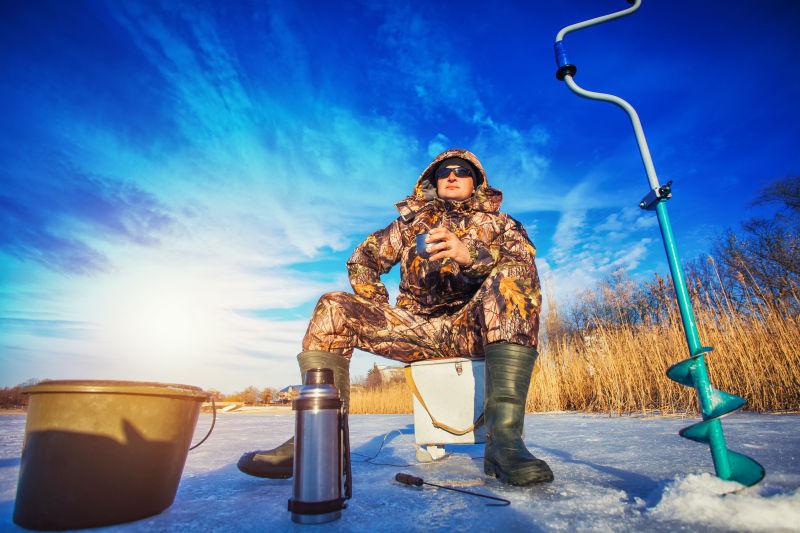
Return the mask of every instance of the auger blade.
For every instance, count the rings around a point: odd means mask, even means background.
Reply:
[[[679,431],[680,436],[696,442],[708,444],[710,442],[709,435],[710,428],[712,421],[703,421],[684,428]]]
[[[765,475],[765,470],[761,464],[747,456],[726,448],[725,450],[730,470],[730,474],[722,479],[734,481],[746,486],[752,486],[762,480]],[[712,425],[717,419],[716,418],[694,424],[683,429],[679,432],[682,437],[704,444],[710,444],[710,439],[709,435]]]
[[[749,487],[755,485],[765,477],[765,470],[761,464],[749,457],[731,450],[727,450],[731,471],[730,480],[735,481]]]
[[[691,387],[695,386],[691,373],[696,360],[700,356],[712,351],[713,351],[713,347],[701,347],[689,358],[673,365],[667,370],[667,376],[674,381],[687,386]]]
[[[667,376],[674,381],[689,387],[694,387],[694,385],[691,374],[691,369],[694,363],[694,359],[690,358],[675,364],[670,367],[667,372]]]
[[[705,417],[708,419],[717,418],[738,409],[746,404],[746,400],[736,395],[725,392],[717,389],[713,389],[711,398],[712,408],[711,412]]]

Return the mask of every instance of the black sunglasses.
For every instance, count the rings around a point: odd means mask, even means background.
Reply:
[[[450,173],[454,173],[458,177],[473,177],[473,174],[471,170],[467,168],[458,166],[460,167],[452,168],[442,167],[436,170],[435,176],[439,179],[444,178],[450,175]]]

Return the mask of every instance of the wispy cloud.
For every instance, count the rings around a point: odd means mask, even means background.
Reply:
[[[20,259],[38,262],[54,270],[72,274],[88,274],[109,269],[112,265],[106,254],[91,244],[87,236],[104,241],[148,246],[156,245],[175,228],[176,219],[167,206],[151,193],[128,181],[97,175],[75,168],[62,154],[38,159],[23,157],[24,164],[14,163],[5,171],[10,174],[5,182],[5,193],[12,196],[0,196],[0,248]]]
[[[568,262],[574,249],[583,239],[583,231],[587,215],[587,210],[575,209],[573,210],[564,211],[561,215],[554,234],[553,239],[552,255],[554,260],[557,264]]]
[[[421,112],[431,117],[454,116],[460,117],[466,122],[474,122],[482,119],[487,112],[474,83],[474,73],[467,62],[459,57],[459,53],[441,35],[442,25],[431,18],[430,10],[407,4],[393,4],[379,12],[382,22],[376,36],[377,42],[388,52],[379,64],[379,68],[369,74],[378,82],[387,86],[386,79],[390,78],[397,91],[406,93],[406,98],[396,98],[397,105],[406,106],[416,114]]]
[[[567,303],[580,291],[594,286],[603,278],[620,269],[634,273],[654,248],[656,239],[652,228],[658,223],[652,213],[640,211],[634,208],[626,207],[603,216],[584,210],[573,210],[562,213],[556,228],[550,253],[539,260],[543,264],[542,275],[550,285],[549,290],[563,303]]]
[[[550,136],[546,128],[531,117],[523,116],[514,117],[526,127],[495,118],[493,109],[484,101],[481,86],[491,82],[479,77],[458,49],[441,36],[442,25],[427,10],[397,5],[387,11],[378,35],[383,46],[392,51],[391,60],[378,75],[391,76],[408,96],[397,101],[404,102],[415,101],[414,110],[428,119],[451,126],[437,132],[428,142],[428,155],[452,146],[452,142],[461,143],[478,154],[489,175],[490,183],[493,176],[502,176],[503,186],[512,196],[541,181],[550,164],[546,151]],[[464,135],[463,131],[470,131],[469,136]]]

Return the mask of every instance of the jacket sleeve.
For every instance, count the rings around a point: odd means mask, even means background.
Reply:
[[[466,276],[476,278],[487,277],[497,263],[500,253],[500,247],[499,245],[500,235],[493,242],[488,245],[479,239],[466,237],[462,239],[469,252],[472,262],[467,266],[460,269],[461,273]]]
[[[535,248],[522,224],[511,217],[506,217],[501,231],[491,243],[487,244],[479,239],[467,238],[463,239],[472,259],[472,263],[467,267],[461,267],[461,274],[472,277],[487,277],[495,267],[507,267],[514,264],[535,269]]]
[[[380,303],[388,303],[389,299],[388,292],[380,279],[381,275],[386,273],[399,261],[403,246],[400,219],[396,219],[389,226],[370,235],[357,247],[347,262],[349,280],[354,291],[359,296]]]
[[[483,295],[484,305],[493,309],[495,315],[504,317],[504,325],[496,324],[500,333],[505,337],[507,342],[532,346],[537,344],[542,299],[539,279],[535,262],[536,251],[522,224],[505,215],[502,226],[503,230],[489,246],[490,254],[496,252],[497,258],[488,276],[483,282],[488,290]],[[489,268],[487,263],[480,268]]]
[[[497,266],[503,267],[512,265],[530,269],[535,273],[535,262],[536,250],[526,231],[521,223],[509,216],[506,223],[505,230],[501,237],[502,241],[500,247],[500,251]]]

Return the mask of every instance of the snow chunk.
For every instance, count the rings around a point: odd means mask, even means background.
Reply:
[[[660,502],[648,512],[654,517],[732,529],[739,531],[796,531],[800,520],[800,493],[796,489],[793,493],[768,496],[761,495],[759,487],[746,488],[735,482],[722,480],[707,473],[690,475],[684,478],[677,477],[665,487]]]

